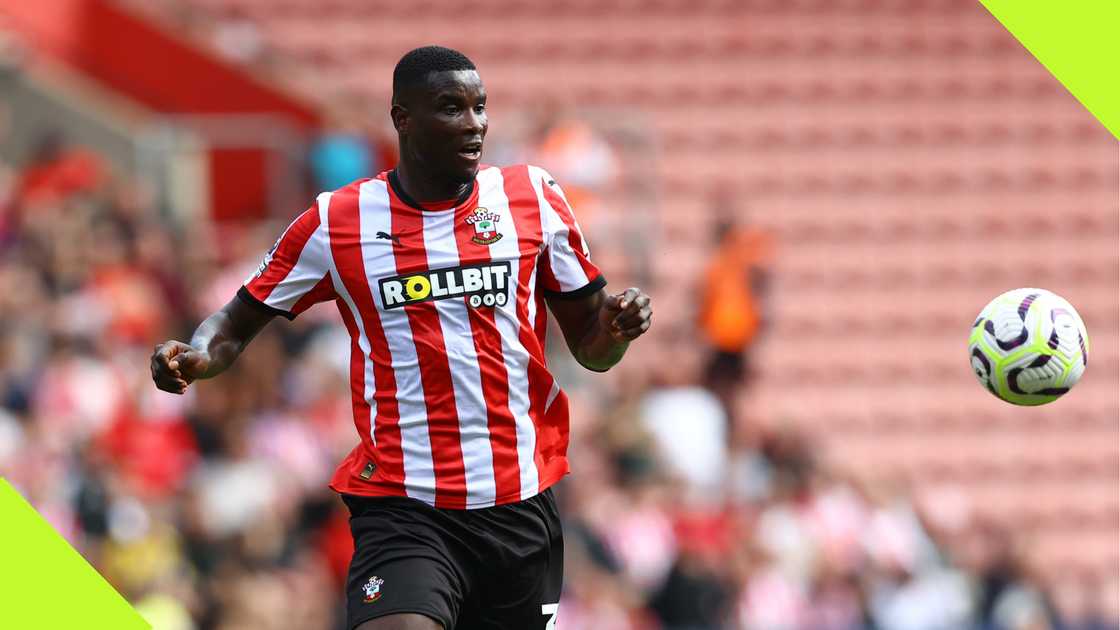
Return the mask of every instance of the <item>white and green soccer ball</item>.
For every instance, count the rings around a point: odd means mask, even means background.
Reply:
[[[1051,402],[1068,392],[1080,379],[1086,367],[1089,341],[1084,323],[1072,305],[1061,297],[1047,290],[1034,288],[1022,288],[1006,292],[992,300],[980,313],[972,328],[968,344],[971,365],[981,384],[993,394],[1010,403],[1021,405],[1039,405]]]

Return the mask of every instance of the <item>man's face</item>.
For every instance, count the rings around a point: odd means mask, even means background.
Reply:
[[[403,104],[407,111],[399,120],[394,116],[398,128],[405,140],[403,149],[433,174],[460,183],[472,182],[478,171],[484,138],[489,127],[485,108],[486,94],[478,73],[472,70],[431,73],[425,86],[414,87]]]

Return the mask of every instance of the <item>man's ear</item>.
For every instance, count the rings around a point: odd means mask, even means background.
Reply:
[[[410,118],[408,110],[402,105],[398,103],[393,103],[391,107],[390,113],[393,124],[397,132],[401,134],[407,134]]]

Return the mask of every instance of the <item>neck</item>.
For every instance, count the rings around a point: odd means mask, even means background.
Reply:
[[[401,160],[396,169],[400,185],[408,195],[418,202],[436,202],[459,198],[471,189],[472,182],[458,182],[435,178],[428,174],[423,168],[402,156]]]

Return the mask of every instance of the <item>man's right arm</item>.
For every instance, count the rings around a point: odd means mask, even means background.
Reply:
[[[190,383],[197,379],[212,378],[230,367],[247,345],[275,315],[238,297],[234,297],[229,303],[202,322],[193,334],[190,344],[171,340],[156,346],[151,361],[152,378],[158,389],[182,395]]]

